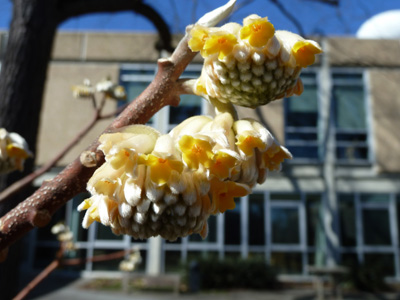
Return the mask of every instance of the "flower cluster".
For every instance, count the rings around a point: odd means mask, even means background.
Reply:
[[[300,95],[304,89],[299,76],[301,69],[313,64],[315,60],[315,55],[322,52],[321,48],[315,41],[302,39],[299,35],[285,31],[275,31],[274,27],[266,17],[262,18],[256,15],[251,15],[243,20],[243,26],[236,23],[229,23],[219,28],[209,28],[198,25],[194,25],[190,31],[189,47],[194,51],[199,51],[205,60],[202,73],[195,86],[195,93],[204,97],[217,98],[219,101],[252,108],[263,105],[275,100],[295,94]]]
[[[87,210],[82,224],[86,229],[94,220],[110,227],[115,234],[126,234],[142,239],[159,235],[165,239],[172,240],[197,232],[204,238],[207,234],[207,219],[211,214],[222,213],[235,207],[234,198],[244,196],[250,193],[253,186],[264,181],[269,170],[279,170],[282,161],[291,157],[290,153],[276,141],[264,126],[252,119],[234,120],[230,113],[221,113],[214,118],[203,116],[192,117],[182,122],[168,134],[162,135],[150,127],[142,125],[132,125],[119,132],[101,135],[99,149],[104,152],[106,162],[96,171],[88,183],[88,188],[92,196],[79,205],[79,210]]]
[[[106,78],[97,83],[96,86],[92,86],[92,85],[89,79],[85,79],[82,85],[76,85],[72,86],[72,90],[74,98],[89,98],[89,99],[93,98],[96,92],[101,93],[105,95],[107,99],[120,100],[126,100],[126,92],[123,86],[117,84],[112,82],[109,78]]]
[[[0,128],[0,174],[10,172],[16,170],[22,171],[24,162],[28,157],[32,156],[32,153],[29,151],[28,146],[24,138],[22,138],[19,134],[11,132],[10,134],[5,128]]]

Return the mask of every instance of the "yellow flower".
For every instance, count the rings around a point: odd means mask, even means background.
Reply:
[[[203,57],[207,57],[213,54],[218,54],[218,60],[222,60],[228,55],[232,52],[234,45],[238,43],[236,36],[230,33],[222,31],[218,31],[211,34],[204,44],[203,51],[200,52]]]
[[[231,170],[235,167],[238,162],[238,155],[234,153],[236,152],[230,151],[226,151],[220,150],[215,154],[214,159],[211,164],[209,168],[209,172],[213,175],[222,180],[228,178],[231,174]]]
[[[179,147],[182,152],[182,158],[186,165],[191,169],[198,169],[200,164],[207,168],[209,168],[211,165],[213,157],[212,146],[210,142],[205,139],[199,138],[195,138],[189,135],[185,135],[180,138],[179,143]]]
[[[286,148],[275,143],[262,154],[262,163],[265,168],[271,171],[279,171],[281,167],[281,163],[286,159],[292,159],[292,155],[290,153]]]
[[[182,161],[176,160],[165,159],[152,154],[147,155],[141,155],[138,160],[138,165],[142,164],[146,165],[150,167],[150,177],[152,181],[158,185],[162,185],[168,182],[171,176],[171,173],[174,171],[181,173],[183,170],[184,165],[183,165]]]
[[[247,195],[251,192],[250,188],[246,185],[238,183],[231,181],[221,181],[217,179],[211,179],[211,186],[210,191],[212,196],[213,208],[213,213],[224,213],[226,210],[235,208],[234,198],[238,197],[242,197]]]
[[[247,156],[249,156],[253,155],[255,147],[256,148],[262,149],[265,147],[265,143],[259,137],[255,136],[248,134],[250,135],[240,135],[236,144],[241,151]]]
[[[240,38],[243,40],[248,40],[249,44],[254,47],[262,47],[266,45],[270,39],[274,36],[275,30],[273,25],[269,22],[267,17],[263,18],[256,16],[250,16],[244,20],[244,25],[240,32]]]
[[[204,45],[206,41],[209,37],[209,29],[205,27],[197,25],[196,25],[191,29],[190,33],[191,37],[188,43],[189,46],[192,51],[195,52],[203,50]]]
[[[318,54],[322,53],[322,50],[314,41],[302,40],[295,43],[292,49],[292,52],[296,60],[297,64],[298,65],[304,68],[314,63],[315,61],[315,55]]]

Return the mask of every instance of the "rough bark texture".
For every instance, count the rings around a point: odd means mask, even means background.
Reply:
[[[13,0],[13,16],[9,31],[9,38],[5,54],[3,59],[0,77],[0,127],[4,127],[9,131],[18,133],[26,139],[32,152],[35,153],[40,113],[48,63],[49,62],[57,25],[71,17],[94,12],[111,12],[129,10],[142,14],[151,20],[159,32],[161,38],[158,47],[164,49],[171,50],[171,36],[167,26],[160,15],[154,9],[138,0],[32,0]],[[11,299],[15,294],[18,281],[18,248],[11,248],[8,260],[0,266],[0,293],[4,299]],[[0,190],[29,173],[33,170],[33,160],[28,160],[23,173],[13,173],[8,176],[0,176]],[[38,226],[50,218],[52,213],[62,205],[56,201],[50,207],[50,212],[46,209],[39,209],[31,219]],[[29,195],[22,193],[10,201],[0,204],[0,217],[5,214]],[[84,190],[84,180],[90,177],[92,172],[85,169],[82,173],[83,181],[71,183],[76,186],[72,191]],[[60,193],[68,194],[71,198],[75,193],[69,190],[61,189]],[[71,182],[66,182],[64,186],[68,186]],[[59,195],[55,194],[53,200]]]

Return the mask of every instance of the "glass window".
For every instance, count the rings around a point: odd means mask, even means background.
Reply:
[[[264,194],[258,194],[257,193],[249,195],[249,245],[265,245],[265,226],[264,203]]]
[[[396,207],[397,215],[397,225],[398,239],[399,239],[398,242],[399,246],[400,244],[400,195],[397,195]]]
[[[395,267],[394,256],[391,254],[377,254],[373,253],[375,254],[365,254],[364,259],[364,263],[366,267],[367,265],[369,270],[373,270],[378,274],[382,276],[394,276],[395,272]]]
[[[306,208],[307,216],[306,220],[307,224],[307,245],[310,246],[315,246],[316,242],[316,231],[319,229],[323,230],[322,229],[322,225],[319,216],[321,203],[321,199],[320,195],[307,195],[306,200]]]
[[[107,270],[114,271],[119,270],[119,265],[122,260],[124,260],[124,257],[121,257],[121,258],[102,261],[93,262],[93,270]],[[114,253],[123,250],[121,249],[115,249],[109,250],[111,249],[95,249],[93,253],[93,257],[100,255],[106,255]]]
[[[230,245],[237,245],[241,244],[241,218],[240,214],[241,208],[241,201],[240,197],[235,199],[236,207],[232,210],[228,210],[224,213],[225,217],[225,224],[224,228],[225,236],[225,244]]]
[[[358,161],[367,160],[369,155],[368,142],[366,110],[364,90],[362,78],[362,74],[352,74],[340,73],[338,74],[333,74],[333,80],[334,84],[332,93],[333,97],[333,103],[334,117],[336,132],[336,156],[338,160],[347,161]]]
[[[362,216],[363,220],[364,242],[367,245],[391,245],[390,229],[389,218],[389,213],[387,209],[363,209]]]
[[[304,85],[304,90],[302,95],[289,98],[285,100],[285,115],[286,119],[285,134],[285,142],[296,159],[307,158],[316,159],[319,157],[318,146],[318,105],[317,88],[315,76],[315,73],[304,73],[301,75]]]
[[[357,245],[356,232],[356,226],[354,196],[349,194],[338,194],[339,208],[340,232],[341,246],[348,247],[354,247]]]
[[[176,107],[172,106],[169,107],[169,123],[175,125],[180,123],[186,119],[192,116],[201,114],[201,102],[204,101],[200,97],[193,95],[181,95],[181,100],[179,106]]]
[[[272,243],[279,244],[300,244],[299,225],[299,213],[298,208],[276,207],[272,207],[271,210],[272,232]]]
[[[110,227],[102,225],[103,224],[98,223],[96,227],[97,227],[97,234],[96,238],[99,240],[123,240],[123,235],[116,235],[112,232]]]
[[[273,201],[277,200],[282,201],[300,201],[301,199],[301,195],[297,193],[289,193],[291,194],[285,193],[271,193],[270,198]]]
[[[165,251],[165,272],[173,272],[175,273],[180,272],[183,266],[182,262],[181,253],[180,251]]]
[[[362,194],[361,197],[361,202],[364,203],[389,203],[389,195],[387,194]]]
[[[215,215],[211,215],[208,219],[208,234],[206,238],[204,239],[198,234],[193,234],[189,235],[189,242],[209,242],[214,243],[216,242],[217,222],[217,216]]]

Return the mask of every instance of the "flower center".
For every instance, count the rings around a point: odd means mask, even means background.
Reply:
[[[218,41],[219,44],[224,44],[226,41],[226,39],[224,38],[219,38]]]
[[[166,162],[166,159],[158,158],[158,162],[162,164]]]
[[[198,154],[202,153],[202,151],[201,147],[198,146],[200,145],[194,144],[191,150],[193,151],[191,152]]]
[[[259,24],[253,24],[252,26],[252,30],[255,32],[259,32],[257,31],[261,30],[261,25]]]

